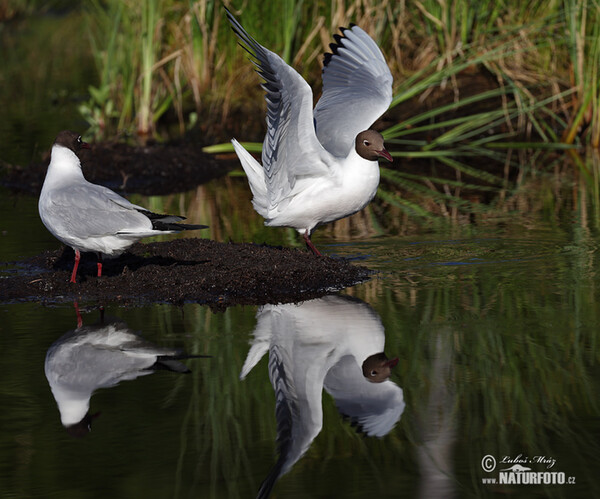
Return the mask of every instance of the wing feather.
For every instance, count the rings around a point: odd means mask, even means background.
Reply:
[[[53,190],[46,205],[46,213],[51,219],[52,225],[57,232],[81,238],[94,237],[115,234],[121,230],[130,229],[137,231],[152,229],[152,224],[149,218],[138,211],[142,208],[132,204],[109,189],[92,184],[87,183],[79,185],[67,185],[61,188]]]
[[[392,85],[393,79],[386,62],[380,49],[367,33],[356,25],[349,29],[341,28],[342,36],[334,35],[336,43],[330,45],[332,52],[325,54],[323,73],[323,92],[314,111],[315,124],[317,137],[326,150],[335,156],[345,157],[353,146],[356,135],[360,132],[367,129],[387,110],[392,99]]]
[[[336,161],[322,146],[317,138],[313,123],[312,90],[303,78],[277,55],[264,47],[248,34],[231,13],[227,11],[228,18],[244,49],[251,55],[257,71],[264,80],[261,86],[266,91],[267,113],[267,130],[263,144],[262,161],[268,193],[268,210],[276,209],[293,189],[299,177],[327,175]]]

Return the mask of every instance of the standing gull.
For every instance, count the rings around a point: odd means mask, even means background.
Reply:
[[[267,113],[267,131],[262,148],[262,165],[251,156],[236,139],[231,141],[246,173],[253,196],[252,202],[256,211],[265,218],[265,225],[293,227],[302,235],[308,248],[317,255],[321,255],[310,239],[312,231],[319,225],[337,220],[358,212],[374,198],[379,182],[378,158],[393,159],[385,148],[382,135],[368,128],[387,110],[392,99],[392,77],[383,55],[374,41],[359,27],[341,28],[342,36],[334,35],[336,43],[330,45],[332,53],[325,54],[322,95],[313,111],[313,93],[307,82],[278,56],[261,45],[249,35],[228,10],[228,18],[242,45],[252,57],[258,73],[265,81],[261,87],[266,91]]]
[[[208,227],[203,225],[179,224],[185,218],[180,216],[155,214],[140,206],[131,203],[126,199],[106,187],[90,183],[84,178],[77,153],[83,148],[90,148],[75,131],[62,131],[58,135],[52,147],[51,158],[38,203],[39,214],[45,226],[55,237],[75,250],[75,260],[70,282],[75,283],[80,256],[80,252],[95,252],[98,256],[98,277],[102,272],[102,255],[117,256],[141,238],[186,230],[202,229]]]

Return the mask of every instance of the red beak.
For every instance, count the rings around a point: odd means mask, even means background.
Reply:
[[[90,147],[89,143],[83,142],[81,142],[81,148],[86,149],[91,149],[91,145]]]
[[[379,150],[381,151],[376,151],[377,154],[382,157],[386,159],[391,162],[393,162],[393,159],[389,152],[384,148],[385,149]]]
[[[388,367],[393,368],[399,363],[399,358],[397,357],[391,360],[390,360],[384,364],[384,365]]]

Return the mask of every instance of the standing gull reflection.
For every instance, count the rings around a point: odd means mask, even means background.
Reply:
[[[381,321],[373,309],[361,301],[345,296],[329,296],[299,304],[267,305],[258,310],[254,337],[240,376],[243,380],[265,354],[269,351],[269,376],[275,392],[276,404],[277,438],[279,458],[260,488],[258,497],[268,497],[278,478],[289,471],[304,454],[321,430],[323,422],[322,395],[323,387],[333,397],[338,411],[366,435],[381,437],[389,433],[399,419],[405,407],[402,389],[388,379],[398,359],[389,360],[384,354],[385,334]]]
[[[45,360],[45,374],[59,409],[62,424],[72,436],[83,436],[91,430],[91,423],[99,414],[89,415],[90,399],[96,389],[113,387],[122,381],[135,379],[162,369],[180,373],[190,373],[190,369],[179,360],[205,356],[187,355],[181,350],[172,348],[160,347],[144,339],[118,318],[107,321],[102,320],[99,324],[90,326],[81,326],[79,322],[76,329],[68,332],[51,345],[47,352]]]

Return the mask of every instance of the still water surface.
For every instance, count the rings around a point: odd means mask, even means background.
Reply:
[[[327,253],[350,257],[381,272],[372,280],[323,299],[296,305],[230,308],[218,314],[198,303],[176,307],[163,304],[124,308],[112,303],[80,303],[82,328],[73,303],[8,303],[0,306],[0,497],[125,498],[255,497],[265,479],[284,472],[273,488],[275,497],[480,497],[509,494],[526,497],[600,497],[600,405],[600,318],[598,232],[576,217],[532,221],[522,216],[481,225],[443,226],[403,237],[390,233],[337,238],[323,229],[316,230],[315,243]],[[86,93],[85,70],[57,85],[47,68],[33,74],[21,41],[4,51],[11,70],[5,70],[1,95],[10,96],[9,82],[18,82],[0,129],[2,159],[24,165],[49,147],[58,128],[82,128],[72,98]],[[211,225],[211,239],[293,244],[293,237],[283,229],[267,229],[251,210],[244,178],[222,178],[184,194],[164,197],[130,196],[133,201],[157,210],[184,212],[191,222]],[[10,261],[60,247],[39,221],[36,198],[0,191],[0,261]],[[181,360],[192,373],[163,370],[123,373],[119,332],[140,335],[126,340],[146,353],[167,348],[210,357]],[[363,359],[380,351],[399,360],[389,379],[376,385],[361,377]],[[76,438],[61,423],[89,403],[93,431]],[[524,467],[542,481],[565,480],[571,484],[491,484],[503,474],[514,483]],[[95,352],[83,343],[112,331],[112,347]],[[61,364],[73,366],[61,378],[52,369],[59,346],[70,352]],[[22,35],[26,38],[36,30],[29,26]],[[47,25],[54,38],[61,31]]]
[[[584,497],[600,493],[598,478],[599,318],[597,240],[573,230],[528,229],[504,224],[501,228],[456,229],[404,237],[389,236],[345,241],[316,238],[327,253],[350,256],[382,272],[371,281],[322,299],[295,305],[232,308],[216,314],[200,304],[122,308],[114,304],[79,303],[83,328],[78,329],[74,304],[13,303],[0,305],[1,372],[0,477],[2,497],[255,497],[264,479],[286,472],[274,485],[275,497],[436,497],[484,496],[508,492],[526,496]],[[192,372],[187,374],[162,370],[125,375],[117,385],[119,362],[113,359],[112,370],[81,347],[81,339],[69,346],[69,335],[101,334],[115,320],[121,329],[140,334],[146,352],[156,348],[175,348],[212,357],[181,360]],[[89,413],[94,415],[91,432],[78,439],[66,432],[43,365],[51,345],[67,344],[72,359],[86,359],[62,382],[81,399],[89,399]],[[2,225],[7,228],[2,245],[3,261],[59,246],[38,223],[35,200],[3,192]],[[575,485],[493,485],[482,483],[517,463],[536,471],[560,472]],[[360,375],[364,358],[381,351],[400,360],[388,381],[371,384]],[[17,219],[32,227],[26,245],[22,245]],[[498,463],[492,472],[483,471],[482,460],[491,455]],[[100,322],[99,304],[104,306],[104,322]],[[278,466],[277,437],[282,455]],[[516,462],[499,463],[506,456]]]

